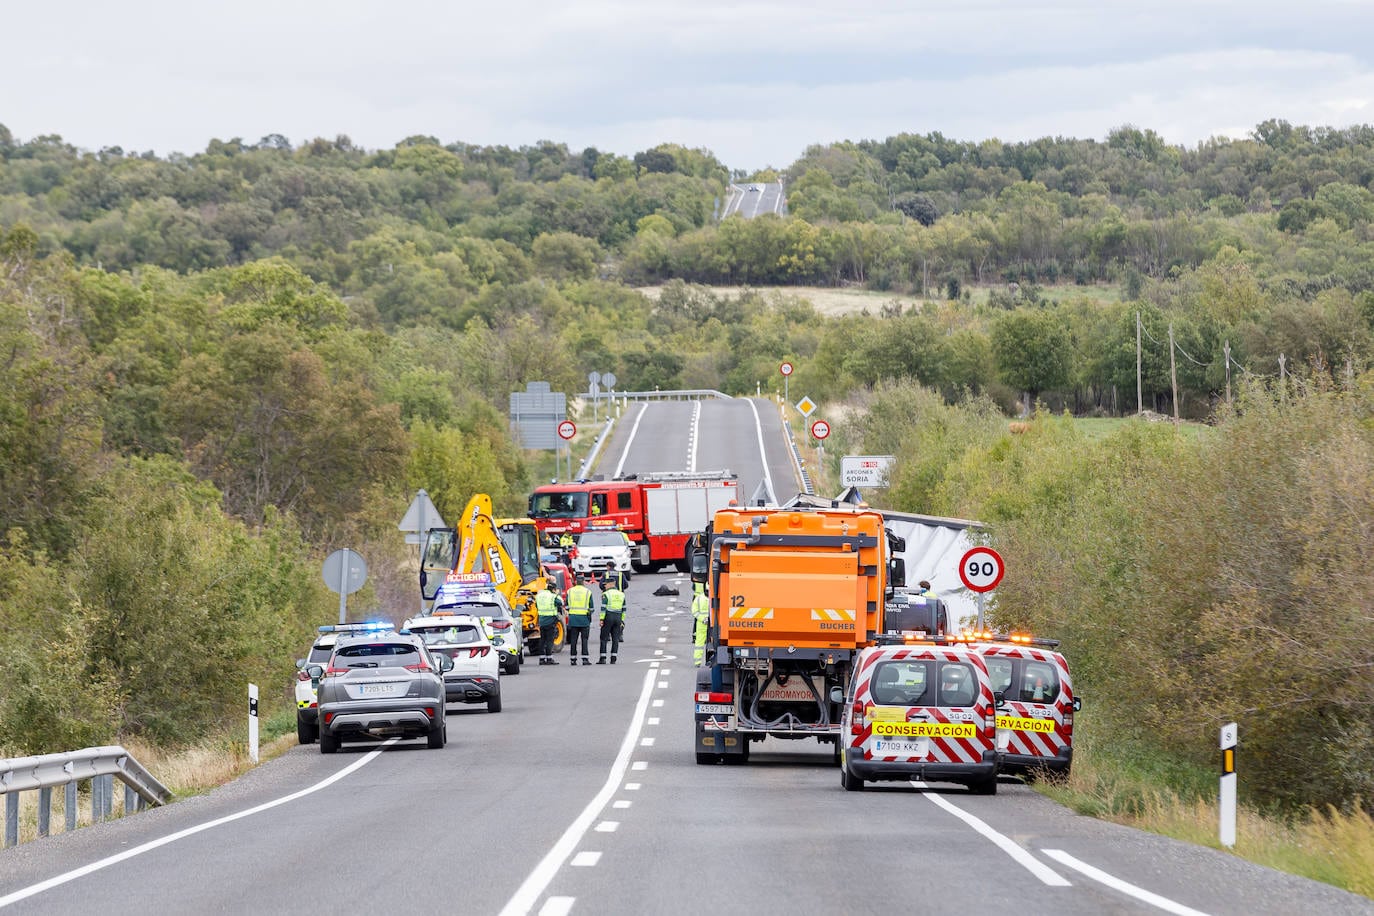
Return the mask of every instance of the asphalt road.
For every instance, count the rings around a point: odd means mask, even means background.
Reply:
[[[751,218],[768,213],[783,216],[786,212],[786,202],[782,182],[763,183],[731,184],[728,189],[726,202],[721,215],[722,219],[734,215]]]
[[[860,793],[843,792],[828,750],[813,742],[763,742],[744,766],[697,766],[692,749],[689,587],[681,575],[637,575],[630,585],[627,640],[616,666],[526,668],[503,684],[504,710],[494,715],[477,706],[450,713],[448,747],[429,751],[421,741],[345,746],[341,753],[324,757],[315,746],[297,747],[222,789],[148,812],[0,852],[0,909],[36,914],[388,912],[668,914],[701,912],[842,913],[1012,912],[1017,913],[1374,913],[1374,902],[1210,850],[1075,815],[1013,780],[1004,780],[996,797],[980,797],[952,784],[883,784]],[[676,586],[679,596],[654,596],[658,585]],[[1085,710],[1079,729],[1092,728]]]
[[[624,410],[593,471],[608,478],[625,474],[659,471],[690,471],[731,470],[737,474],[740,498],[747,502],[765,485],[780,503],[797,494],[800,485],[788,447],[786,433],[777,404],[766,398],[739,398],[728,400],[634,402]]]

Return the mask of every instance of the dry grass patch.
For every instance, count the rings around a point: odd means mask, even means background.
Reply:
[[[925,300],[918,296],[856,289],[793,286],[771,287],[714,286],[706,288],[715,296],[734,298],[747,291],[767,296],[775,295],[807,301],[820,313],[827,316],[835,316],[860,313],[866,310],[873,314],[879,313],[885,305],[896,302],[903,306],[904,311],[919,307]],[[641,287],[636,290],[648,298],[657,301],[661,287]]]

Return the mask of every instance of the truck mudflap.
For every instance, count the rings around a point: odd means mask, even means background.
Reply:
[[[694,694],[695,754],[697,764],[709,764],[719,762],[738,763],[748,759],[749,737],[739,730],[737,708],[734,699],[734,672],[725,666],[717,664],[696,669],[696,690]]]

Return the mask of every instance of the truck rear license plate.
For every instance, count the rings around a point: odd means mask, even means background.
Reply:
[[[727,704],[697,703],[694,711],[699,714],[724,715],[729,715],[733,714],[734,710],[732,706]]]

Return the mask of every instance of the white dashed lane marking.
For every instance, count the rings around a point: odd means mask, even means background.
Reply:
[[[602,853],[598,851],[584,851],[576,854],[570,862],[570,865],[576,867],[591,867],[597,864]]]

